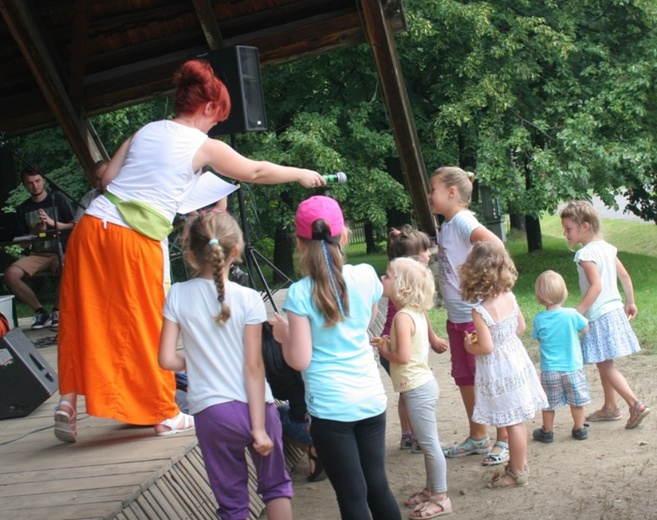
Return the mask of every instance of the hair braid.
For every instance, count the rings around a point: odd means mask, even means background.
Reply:
[[[227,258],[236,258],[235,249],[239,254],[243,249],[244,245],[242,232],[236,220],[230,215],[226,213],[207,213],[193,218],[189,226],[189,231],[185,243],[185,261],[197,271],[201,272],[210,267],[217,292],[220,311],[214,320],[221,325],[231,317],[231,311],[226,302],[226,277],[231,264],[226,261]]]

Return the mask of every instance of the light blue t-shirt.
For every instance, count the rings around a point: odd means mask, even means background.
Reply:
[[[283,309],[308,318],[310,322],[312,338],[312,354],[310,364],[302,373],[305,385],[306,404],[310,415],[323,419],[346,422],[357,421],[378,415],[385,411],[387,400],[377,364],[367,331],[372,315],[372,306],[382,297],[383,287],[372,266],[366,264],[354,265],[345,265],[342,272],[347,288],[349,300],[349,318],[329,328],[324,328],[325,319],[319,312],[312,299],[312,281],[308,276],[291,285],[288,291]]]
[[[574,309],[561,307],[555,309],[542,311],[535,316],[533,323],[533,329],[532,338],[539,340],[540,354],[540,367],[542,372],[549,371],[571,372],[583,369],[583,357],[578,332],[584,329],[588,324],[588,320]]]

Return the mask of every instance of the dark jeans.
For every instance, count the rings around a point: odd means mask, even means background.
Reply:
[[[312,417],[310,433],[319,456],[324,464],[325,470],[336,493],[342,520],[361,520],[371,518],[375,520],[401,520],[401,514],[398,504],[389,486],[385,470],[385,436],[386,416],[385,412],[377,416],[354,422],[341,422]]]

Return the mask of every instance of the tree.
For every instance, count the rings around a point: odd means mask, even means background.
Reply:
[[[406,0],[410,31],[398,39],[421,140],[431,146],[423,154],[441,164],[451,163],[475,169],[480,180],[491,187],[509,211],[524,213],[536,220],[543,211],[554,211],[560,200],[587,196],[591,190],[608,203],[613,203],[613,194],[630,188],[630,194],[640,199],[654,187],[654,165],[655,37],[655,7],[653,2],[599,1],[528,2],[524,1],[471,2],[463,1],[425,2]]]

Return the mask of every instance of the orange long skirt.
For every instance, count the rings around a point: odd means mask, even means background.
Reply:
[[[75,393],[86,396],[86,413],[137,425],[151,425],[176,415],[179,411],[175,401],[175,378],[172,372],[160,369],[157,358],[164,300],[164,256],[162,243],[147,238],[132,230],[86,215],[76,225],[68,242],[60,292],[60,324],[58,334],[58,361],[60,394]]]

